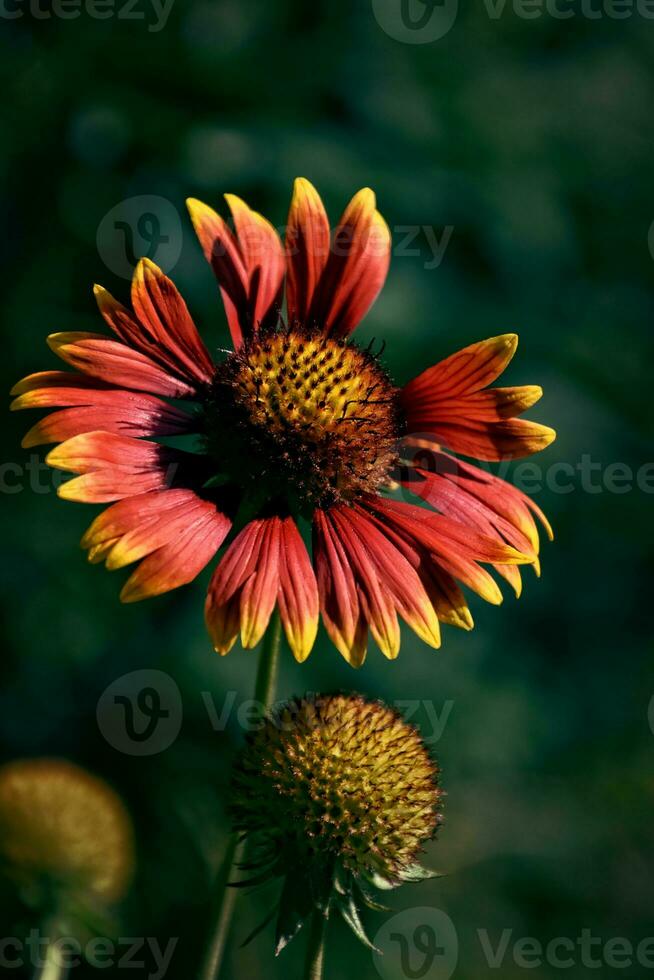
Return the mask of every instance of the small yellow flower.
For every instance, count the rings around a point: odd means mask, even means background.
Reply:
[[[120,900],[126,892],[133,870],[133,834],[130,819],[121,801],[105,783],[75,765],[61,760],[36,759],[11,762],[0,769],[0,871],[18,887],[21,898],[44,915],[67,915],[74,909],[80,912],[102,910]]]

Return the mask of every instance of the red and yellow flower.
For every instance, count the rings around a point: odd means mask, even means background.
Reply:
[[[538,567],[537,516],[550,533],[542,511],[518,489],[451,453],[488,461],[524,456],[546,447],[554,437],[552,429],[517,417],[541,397],[538,386],[489,388],[513,357],[518,339],[510,334],[474,344],[421,373],[402,388],[396,387],[373,352],[359,348],[349,339],[384,284],[390,257],[390,233],[368,188],[354,195],[332,235],[322,200],[308,180],[296,180],[284,246],[272,226],[237,197],[226,195],[234,226],[194,199],[188,209],[222,293],[234,350],[217,361],[208,352],[175,285],[151,261],[141,259],[133,277],[130,310],[96,286],[98,306],[112,334],[74,332],[52,334],[48,344],[74,371],[46,371],[28,376],[15,386],[13,408],[56,408],[27,433],[23,446],[58,443],[46,458],[50,465],[77,475],[58,488],[64,499],[111,505],[94,520],[82,541],[90,560],[114,569],[138,562],[120,595],[128,603],[190,583],[225,544],[226,548],[211,578],[206,603],[206,622],[216,651],[227,653],[239,635],[246,648],[256,646],[277,606],[292,651],[302,662],[314,644],[320,614],[333,643],[353,666],[364,662],[369,631],[386,657],[395,658],[400,647],[399,614],[430,646],[440,645],[440,621],[468,629],[473,624],[461,584],[496,604],[502,595],[486,564],[520,591],[519,563]],[[161,439],[183,435],[190,436],[188,449],[174,447]],[[312,558],[300,531],[312,524]],[[417,494],[418,504],[397,499],[397,489]]]

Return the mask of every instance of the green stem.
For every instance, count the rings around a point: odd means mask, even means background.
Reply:
[[[243,861],[245,853],[245,842],[232,834],[224,860],[215,885],[215,902],[211,915],[212,929],[203,965],[199,975],[200,980],[218,980],[221,969],[237,896],[237,890],[229,886],[229,882],[233,881],[238,867]],[[281,645],[281,624],[279,613],[275,611],[272,617],[262,643],[255,687],[255,699],[259,704],[263,716],[274,703]]]
[[[323,976],[325,945],[328,921],[328,913],[316,909],[312,915],[306,959],[304,976],[305,980],[322,980]]]
[[[46,947],[44,960],[36,969],[34,975],[33,980],[64,980],[68,972],[67,967],[63,964],[61,954],[55,947],[51,940]]]
[[[255,700],[259,702],[264,715],[274,704],[279,664],[279,657],[281,645],[281,622],[279,613],[276,609],[272,616],[262,643],[262,649],[258,667],[255,689]]]

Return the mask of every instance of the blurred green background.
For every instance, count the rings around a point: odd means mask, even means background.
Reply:
[[[2,98],[2,365],[6,389],[25,373],[59,366],[44,342],[49,331],[101,329],[90,289],[96,280],[125,300],[130,252],[113,219],[135,220],[145,194],[168,242],[155,258],[171,271],[212,350],[229,343],[219,295],[184,212],[189,194],[219,207],[223,191],[234,191],[281,227],[296,174],[315,181],[334,219],[356,188],[371,185],[396,243],[387,286],[356,337],[386,339],[386,364],[399,382],[467,343],[512,329],[522,342],[505,383],[543,383],[546,397],[529,415],[558,429],[558,441],[536,459],[542,477],[534,496],[553,521],[557,540],[544,546],[542,579],[527,575],[524,597],[495,609],[472,599],[476,630],[467,635],[445,627],[443,649],[434,653],[406,632],[399,660],[390,664],[374,649],[356,674],[321,635],[309,662],[299,668],[285,652],[278,695],[343,688],[410,703],[441,762],[448,794],[444,829],[427,858],[448,877],[393,893],[392,912],[433,906],[448,914],[459,936],[457,979],[494,975],[477,932],[487,929],[493,947],[512,929],[502,977],[523,976],[510,945],[522,937],[622,937],[635,944],[653,933],[651,817],[654,802],[651,609],[653,467],[652,460],[652,220],[654,22],[639,15],[593,18],[573,4],[571,19],[519,17],[509,4],[494,18],[480,0],[463,4],[449,32],[430,43],[407,43],[394,29],[400,3],[176,0],[163,28],[145,0],[129,15],[98,19],[82,9],[75,19],[51,15],[46,0],[38,8],[7,3],[0,18]],[[233,754],[243,735],[236,709],[252,692],[256,656],[236,649],[222,661],[211,652],[201,618],[207,576],[166,597],[125,608],[117,602],[121,577],[87,565],[77,542],[97,509],[57,500],[52,476],[38,470],[19,440],[36,416],[22,412],[3,421],[0,737],[2,760],[27,755],[65,755],[110,780],[129,804],[137,828],[140,870],[123,914],[122,935],[180,939],[167,977],[193,977],[206,929],[211,876],[226,840],[225,796]],[[102,733],[95,714],[108,684],[137,669],[163,670],[179,688],[184,715],[179,735],[168,748],[144,758],[120,752]],[[240,896],[226,977],[296,977],[301,969],[303,937],[273,962],[271,928],[242,950],[239,944],[274,902],[274,888]],[[379,976],[370,954],[338,923],[330,934],[326,980]],[[534,977],[559,977],[562,968],[548,962],[529,971]],[[576,954],[570,976],[598,975]],[[390,915],[370,912],[367,924],[373,937]],[[451,960],[416,975],[446,979]],[[615,483],[615,462],[630,467],[634,480]],[[383,977],[408,977],[386,957]],[[639,978],[648,971],[635,963],[620,975]],[[445,248],[435,260],[433,237]]]

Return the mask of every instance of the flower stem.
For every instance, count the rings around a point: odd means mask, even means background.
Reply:
[[[212,927],[204,962],[199,975],[199,980],[218,980],[223,962],[230,927],[237,895],[237,889],[228,886],[245,856],[245,841],[232,834],[215,887],[216,898],[211,917]],[[255,687],[255,699],[259,704],[263,716],[274,704],[281,643],[281,624],[279,613],[274,611],[262,643]]]
[[[279,656],[281,644],[281,622],[279,613],[276,609],[272,616],[262,643],[262,649],[259,662],[255,688],[255,700],[260,703],[262,714],[266,713],[274,703],[279,665]]]
[[[33,980],[64,980],[68,972],[66,967],[63,962],[61,954],[56,948],[53,942],[49,941],[45,949],[44,959],[36,969],[34,975]]]
[[[322,980],[323,976],[325,943],[328,923],[328,911],[323,912],[317,908],[313,913],[311,921],[304,976],[305,980]]]

